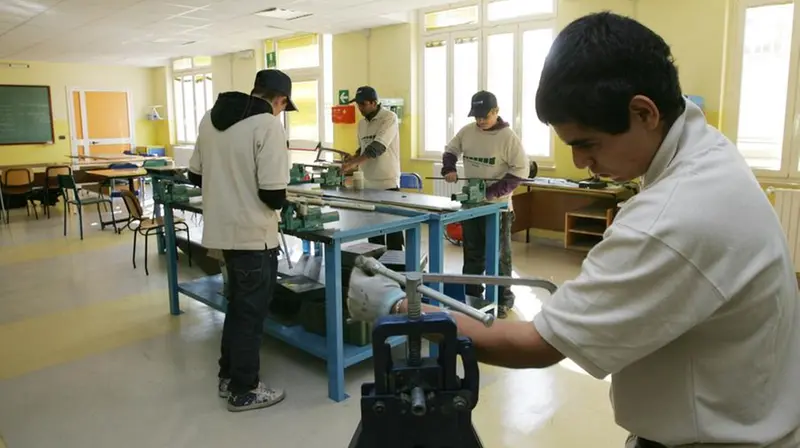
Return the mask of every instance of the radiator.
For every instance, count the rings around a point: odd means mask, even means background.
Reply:
[[[769,189],[768,192],[774,196],[774,206],[786,237],[796,272],[800,273],[800,190],[786,189]]]
[[[434,195],[438,196],[451,197],[452,194],[459,193],[462,191],[462,187],[465,183],[463,180],[455,183],[448,183],[443,180],[433,180],[434,190]],[[433,164],[433,170],[432,177],[441,177],[442,163],[437,162]],[[464,178],[464,173],[463,166],[457,165],[458,178]]]

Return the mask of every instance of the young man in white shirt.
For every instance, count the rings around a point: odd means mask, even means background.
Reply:
[[[582,17],[564,28],[555,39],[543,69],[536,99],[537,114],[571,147],[576,166],[619,181],[642,178],[642,191],[624,204],[601,242],[589,252],[576,279],[564,283],[531,322],[498,321],[490,329],[453,311],[460,333],[471,338],[481,362],[512,368],[546,368],[568,357],[597,379],[612,375],[611,397],[617,423],[631,433],[627,447],[676,447],[797,448],[800,444],[800,316],[795,270],[779,220],[743,157],[726,137],[707,123],[701,110],[683,97],[669,46],[659,36],[634,20],[607,12]],[[349,309],[364,321],[388,314],[395,304],[405,313],[403,294],[398,285],[375,292],[374,287],[384,281],[357,271],[350,282]]]
[[[228,92],[220,94],[212,109],[201,120],[195,149],[190,162],[189,176],[193,183],[203,188],[204,221],[202,243],[206,248],[222,250],[229,276],[228,305],[222,336],[218,392],[227,402],[228,409],[235,412],[266,407],[281,402],[285,396],[285,391],[268,387],[259,380],[260,359],[259,354],[262,337],[263,322],[274,291],[277,277],[277,256],[279,248],[279,212],[285,201],[289,175],[289,158],[285,132],[278,116],[284,111],[298,110],[291,99],[292,82],[288,76],[277,70],[263,70],[257,73],[251,94]]]
[[[459,158],[463,159],[465,178],[497,179],[497,182],[487,182],[486,196],[488,201],[508,203],[509,208],[501,214],[499,233],[500,246],[499,275],[511,277],[512,273],[511,229],[514,217],[511,205],[511,195],[520,182],[529,175],[530,165],[520,140],[508,123],[500,117],[496,96],[489,91],[481,91],[472,96],[469,116],[475,118],[475,122],[464,126],[446,146],[443,156],[443,167],[441,171],[447,182],[457,182],[458,178],[456,165]],[[486,218],[476,218],[462,223],[463,233],[463,274],[480,275],[485,272],[486,258]],[[515,297],[510,288],[499,287],[498,318],[505,318],[514,305]],[[483,299],[484,288],[480,285],[466,285],[465,291],[468,296]]]
[[[400,175],[400,143],[398,118],[395,113],[381,106],[376,90],[369,86],[363,86],[358,88],[355,96],[351,103],[356,103],[363,118],[358,124],[358,132],[359,146],[354,157],[345,161],[342,169],[346,172],[351,172],[358,168],[363,172],[366,188],[399,191]],[[404,245],[404,236],[402,232],[370,238],[371,243],[385,245],[390,250],[402,250]]]

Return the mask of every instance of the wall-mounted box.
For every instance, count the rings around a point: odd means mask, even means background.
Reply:
[[[404,100],[401,98],[385,98],[380,101],[382,106],[390,110],[396,114],[398,118],[398,123],[402,123],[402,120],[404,116]]]
[[[332,107],[332,122],[335,124],[356,124],[356,109],[354,105],[350,104],[348,105],[337,105]]]

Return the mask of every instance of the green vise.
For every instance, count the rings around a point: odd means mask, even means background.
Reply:
[[[177,203],[188,202],[190,198],[202,196],[202,189],[185,185],[176,185],[178,184],[172,186],[170,194],[170,202]]]
[[[325,169],[321,176],[320,182],[322,186],[327,187],[338,187],[344,185],[345,177],[340,167],[330,166]]]
[[[321,207],[301,204],[288,203],[281,209],[281,229],[285,231],[296,232],[306,232],[322,230],[325,223],[334,222],[339,220],[339,213],[335,211],[323,213]]]
[[[289,185],[295,185],[309,183],[313,182],[312,176],[306,170],[306,164],[296,163],[291,166],[290,172],[290,178]]]
[[[477,179],[469,179],[467,185],[462,187],[462,192],[451,195],[451,200],[459,202],[463,204],[478,204],[486,201],[486,185],[485,181]]]

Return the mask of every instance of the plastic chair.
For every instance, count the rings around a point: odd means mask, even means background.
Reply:
[[[32,204],[32,197],[34,190],[33,175],[31,170],[27,168],[10,168],[2,172],[2,185],[3,195],[7,197],[14,196],[23,196],[25,200],[27,213],[30,217],[30,205],[33,205],[36,218],[38,221],[38,212],[34,203]],[[8,210],[6,210],[6,222],[8,222]]]
[[[137,234],[143,235],[145,239],[145,269],[146,275],[149,275],[148,264],[148,243],[149,237],[157,234],[165,225],[163,218],[145,218],[141,204],[135,194],[130,191],[122,191],[121,195],[130,216],[127,226],[134,234],[133,242],[132,261],[135,270],[137,265],[135,264]],[[175,217],[174,224],[175,231],[182,231],[186,233],[187,239],[187,254],[189,262],[189,266],[191,266],[191,246],[189,234],[189,226],[183,219]],[[132,227],[135,222],[137,225]]]
[[[106,204],[111,205],[111,200],[101,196],[86,196],[80,197],[79,190],[72,175],[66,175],[60,174],[57,176],[59,187],[65,200],[65,206],[63,226],[63,235],[67,236],[67,218],[69,214],[69,205],[72,204],[76,206],[78,212],[80,235],[80,239],[83,240],[83,221],[82,216],[83,206],[96,204],[98,216],[102,231],[105,227],[100,209],[100,204]],[[116,234],[118,231],[114,214],[113,205],[111,208],[112,224]],[[73,199],[68,199],[68,193],[70,190],[73,195]]]
[[[423,183],[422,179],[420,175],[416,173],[401,173],[400,180],[400,189],[412,189],[422,191],[423,187]]]
[[[58,182],[57,175],[72,175],[72,168],[67,165],[59,165],[57,166],[53,166],[47,167],[45,171],[44,190],[44,195],[43,202],[45,210],[45,213],[48,219],[50,218],[51,198],[51,191],[56,190],[56,200],[61,191]]]

